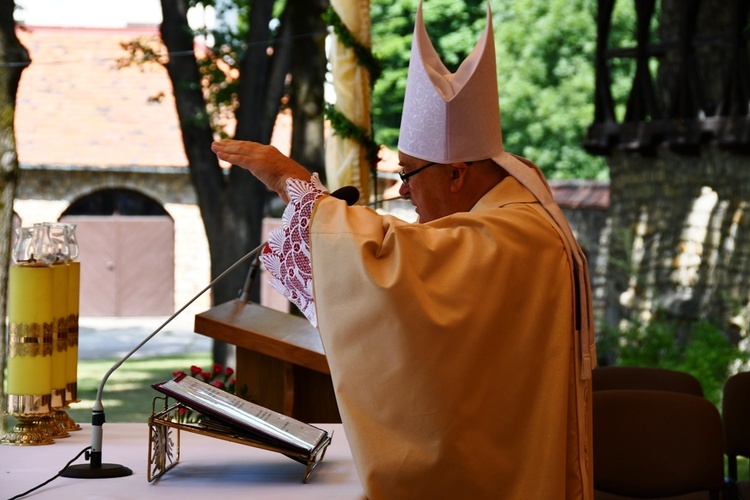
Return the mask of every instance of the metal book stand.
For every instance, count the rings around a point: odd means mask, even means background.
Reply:
[[[260,442],[236,429],[213,422],[209,423],[193,422],[181,422],[179,417],[181,409],[195,414],[199,412],[180,402],[176,402],[170,406],[169,397],[155,397],[152,403],[152,414],[149,421],[148,481],[152,482],[176,466],[180,458],[180,430],[258,448],[282,454],[306,466],[302,482],[307,483],[309,477],[318,464],[324,459],[325,453],[332,440],[332,434],[327,436],[309,453],[302,453]],[[158,400],[162,402],[162,409],[157,413],[156,409]]]

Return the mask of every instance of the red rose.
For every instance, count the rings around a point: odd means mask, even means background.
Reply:
[[[192,365],[190,368],[191,373],[194,377],[202,372],[202,369],[199,367],[195,365]]]
[[[234,374],[234,370],[230,367],[226,367],[225,371],[225,375],[228,376],[230,376]]]
[[[185,374],[185,372],[181,370],[177,370],[172,372],[172,375],[176,377]]]
[[[207,372],[200,372],[200,376],[206,381],[210,380],[211,376],[211,373]]]
[[[212,385],[218,388],[223,389],[224,389],[224,385],[222,381],[217,380],[215,381],[214,381]]]
[[[219,374],[221,373],[223,369],[222,365],[218,363],[214,363],[213,368],[213,373],[215,374]]]

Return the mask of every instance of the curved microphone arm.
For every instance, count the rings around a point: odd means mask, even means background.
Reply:
[[[260,245],[249,252],[224,271],[178,310],[127,354],[110,368],[103,378],[98,388],[95,401],[100,403],[102,395],[103,388],[110,375],[128,359],[176,317],[196,300],[237,267],[248,259],[255,256],[262,250],[266,243],[265,242]]]
[[[254,256],[257,257],[266,244],[265,242],[252,250],[242,257],[218,276],[183,306],[171,316],[161,325],[114,365],[109,370],[104,376],[98,388],[95,401],[95,406],[101,406],[101,402],[103,387],[112,373],[116,370],[128,359],[176,317],[196,300],[204,293],[211,288],[242,263]],[[345,200],[348,205],[353,205],[359,197],[359,191],[354,186],[345,186],[331,193],[334,197]],[[257,270],[257,261],[253,265],[253,275]],[[243,294],[242,299],[246,301],[249,299]],[[248,288],[247,282],[244,288]],[[380,200],[381,202],[391,200]],[[248,289],[245,293],[249,293]]]
[[[144,345],[198,298],[242,263],[259,253],[266,246],[265,241],[242,257],[218,276],[127,354],[112,366],[102,379],[98,388],[95,401],[92,410],[92,438],[91,451],[85,456],[90,460],[90,464],[73,465],[66,467],[59,475],[63,477],[86,478],[106,478],[126,476],[132,474],[132,470],[119,464],[102,464],[102,427],[105,421],[104,410],[102,402],[103,388],[111,374]],[[331,195],[346,201],[349,206],[353,205],[358,201],[359,191],[354,186],[346,186],[335,191]],[[242,299],[248,301],[249,290],[257,268],[254,268],[246,281],[244,293]],[[404,195],[396,198],[381,200],[365,205],[369,206],[386,201],[404,198]]]
[[[98,388],[95,401],[92,410],[92,435],[91,452],[86,454],[90,460],[90,464],[68,466],[60,475],[64,477],[85,478],[99,478],[120,477],[132,474],[132,469],[116,464],[102,464],[102,440],[103,436],[102,427],[105,421],[104,410],[102,402],[103,388],[111,374],[144,345],[158,333],[178,315],[208,290],[242,263],[258,254],[265,247],[265,242],[249,252],[220,274],[203,289],[121,359],[112,366],[102,379]]]

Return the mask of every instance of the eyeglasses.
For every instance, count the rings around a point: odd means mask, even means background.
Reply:
[[[407,186],[409,182],[408,179],[413,176],[427,168],[439,164],[435,162],[432,162],[406,174],[402,169],[398,174],[402,182]]]

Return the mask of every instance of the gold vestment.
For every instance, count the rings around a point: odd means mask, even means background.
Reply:
[[[313,286],[319,328],[330,367],[338,404],[357,470],[369,499],[433,499],[438,498],[545,499],[592,498],[590,378],[581,367],[581,350],[589,355],[589,346],[581,347],[576,315],[576,280],[569,241],[534,195],[514,178],[509,176],[491,190],[471,210],[423,224],[411,224],[363,207],[351,207],[329,196],[316,203],[310,230]]]

